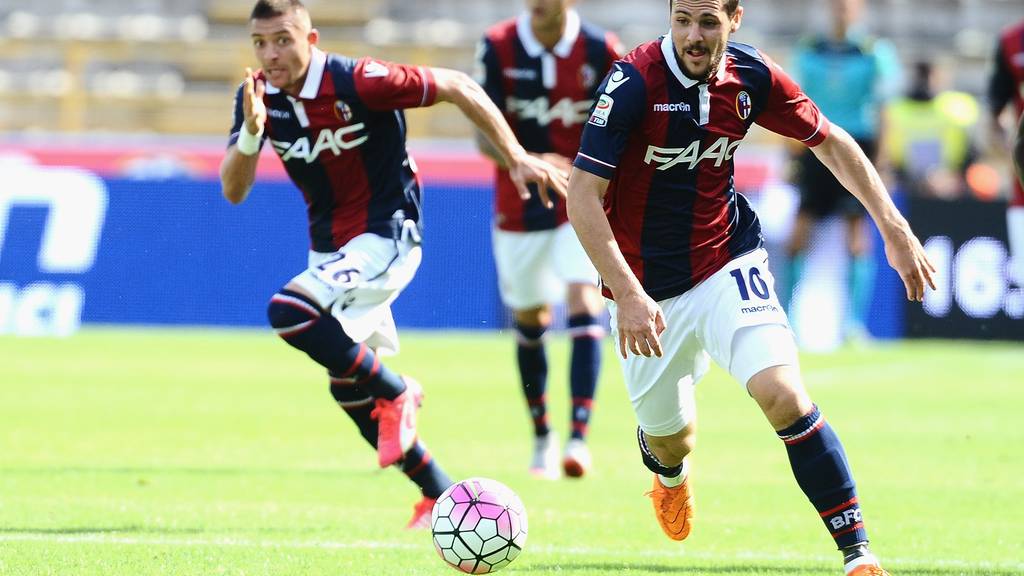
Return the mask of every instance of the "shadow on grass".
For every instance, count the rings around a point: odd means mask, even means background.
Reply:
[[[708,567],[710,566],[670,564],[610,562],[574,563],[551,563],[535,564],[519,567],[513,565],[505,571],[509,573],[532,573],[545,574],[572,571],[606,572],[610,574],[632,573],[685,574],[692,576],[732,574],[747,574],[774,575],[840,573],[840,568],[831,571],[821,565],[805,566],[727,565]],[[995,569],[984,567],[975,567],[954,566],[950,567],[898,567],[893,571],[900,576],[1020,576],[1020,572],[1008,569]]]

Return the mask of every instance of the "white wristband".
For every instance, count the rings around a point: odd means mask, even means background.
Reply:
[[[259,152],[263,133],[262,129],[256,134],[250,133],[244,123],[239,132],[239,136],[236,142],[236,147],[241,154],[248,156],[253,156]]]

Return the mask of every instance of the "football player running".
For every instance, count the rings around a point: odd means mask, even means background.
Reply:
[[[557,168],[526,153],[485,92],[466,74],[448,69],[409,66],[368,58],[357,59],[323,52],[317,46],[319,34],[300,0],[259,0],[251,11],[251,42],[262,70],[247,71],[235,99],[234,123],[221,171],[223,193],[232,204],[244,201],[254,183],[260,148],[269,140],[307,204],[311,242],[307,268],[272,296],[268,306],[269,322],[280,337],[326,369],[333,399],[344,409],[377,452],[379,467],[398,466],[423,492],[408,527],[427,528],[434,500],[452,483],[417,436],[417,413],[423,393],[417,381],[397,374],[381,363],[381,355],[398,352],[398,341],[390,306],[412,279],[421,261],[421,193],[416,167],[406,150],[404,109],[448,102],[455,104],[489,140],[507,164],[515,190],[526,196],[528,183],[536,183],[543,202],[548,202],[546,191],[565,192],[565,174]]]
[[[654,474],[651,495],[658,522],[668,537],[680,541],[690,534],[694,511],[690,454],[696,443],[696,415],[693,388],[713,359],[733,376],[754,399],[786,448],[795,478],[841,551],[847,576],[882,576],[887,574],[871,551],[853,476],[838,436],[805,390],[800,374],[796,345],[785,314],[777,298],[756,214],[733,186],[733,154],[753,123],[804,143],[865,206],[882,233],[889,261],[904,281],[908,300],[921,301],[927,286],[934,288],[935,270],[909,226],[890,199],[879,176],[855,141],[841,128],[831,124],[782,69],[756,48],[728,40],[740,27],[744,11],[737,0],[673,0],[669,2],[671,29],[663,38],[641,45],[613,67],[586,128],[569,185],[568,215],[582,243],[601,275],[629,395],[639,424],[637,438],[644,463]]]

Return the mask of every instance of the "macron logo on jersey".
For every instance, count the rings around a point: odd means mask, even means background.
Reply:
[[[364,78],[380,78],[387,77],[390,71],[387,67],[380,63],[375,61],[369,61],[364,67]]]
[[[326,150],[330,150],[335,156],[339,156],[345,150],[351,150],[365,143],[370,137],[366,134],[347,141],[346,136],[357,132],[365,128],[364,122],[349,126],[345,126],[335,130],[324,128],[320,132],[311,150],[309,138],[303,137],[293,142],[270,140],[283,162],[295,159],[300,159],[310,164],[317,160],[320,154]]]
[[[717,168],[727,161],[731,161],[735,152],[741,141],[730,142],[727,137],[721,137],[702,153],[700,149],[701,140],[695,140],[687,148],[664,148],[651,145],[648,147],[644,161],[647,164],[660,164],[657,169],[661,172],[686,162],[688,170],[694,170],[699,163],[705,160],[714,160]]]
[[[630,77],[625,75],[616,64],[616,70],[608,79],[605,92],[610,95],[611,94],[622,85],[628,81]]]
[[[691,112],[691,107],[688,103],[682,102],[680,103],[657,103],[653,105],[653,112]]]

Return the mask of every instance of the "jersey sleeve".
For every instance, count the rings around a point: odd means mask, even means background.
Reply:
[[[505,111],[504,85],[502,79],[502,71],[496,48],[490,38],[484,37],[477,45],[474,68],[474,79],[480,84],[491,99],[501,111]]]
[[[609,180],[614,176],[621,155],[633,130],[642,121],[646,100],[646,88],[643,77],[632,65],[622,62],[616,62],[597,91],[599,95],[583,131],[580,149],[574,163],[575,167]]]
[[[228,141],[228,147],[235,145],[237,142],[244,123],[243,101],[245,85],[243,81],[236,91],[233,106],[233,122]],[[266,132],[265,130],[259,145],[261,149],[266,138]]]
[[[987,94],[989,108],[993,116],[998,116],[1009,103],[1013,97],[1015,90],[1015,82],[1009,64],[1009,60],[1006,56],[1004,44],[1001,37],[995,50],[994,67],[989,79]]]
[[[777,64],[762,53],[763,59],[768,67],[771,78],[767,104],[756,120],[756,123],[771,131],[787,137],[795,139],[811,147],[817,146],[828,136],[830,125],[827,119],[815,103],[806,96],[796,82]]]
[[[391,110],[431,106],[436,102],[437,90],[433,75],[429,67],[423,66],[411,66],[363,57],[357,62],[353,75],[356,92],[366,107],[372,110]]]

